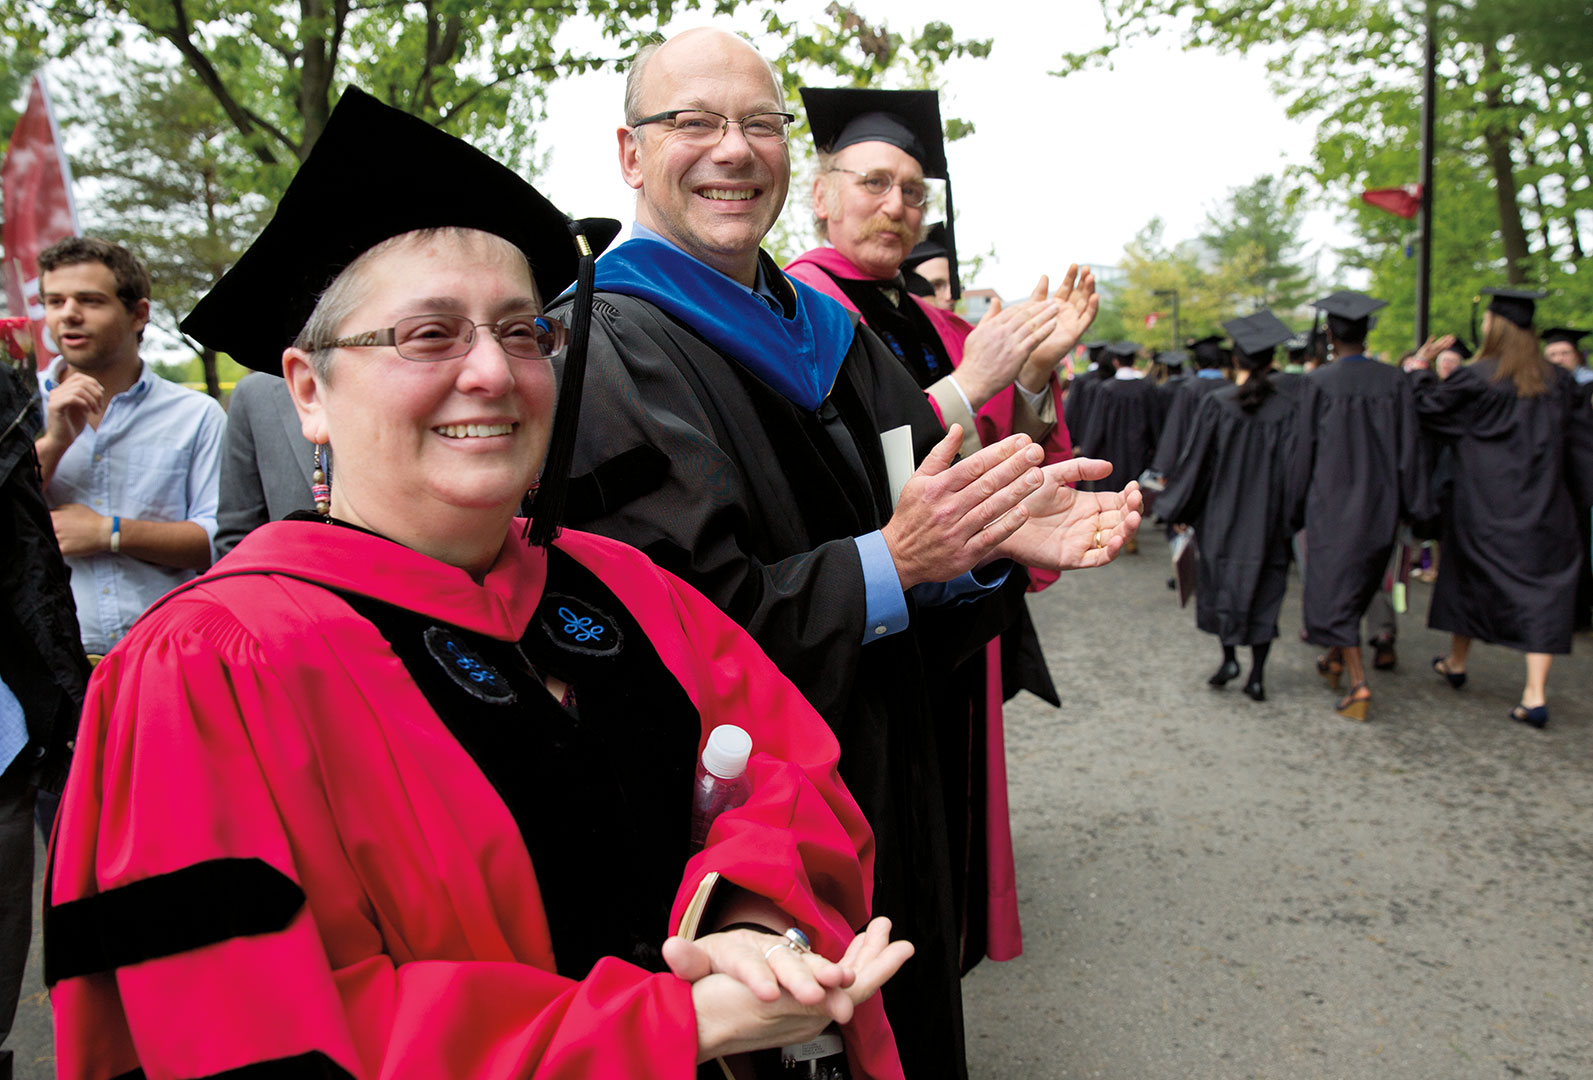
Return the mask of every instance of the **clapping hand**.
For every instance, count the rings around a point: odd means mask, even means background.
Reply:
[[[1112,473],[1112,463],[1092,458],[1076,458],[1044,466],[1042,487],[1021,504],[1029,513],[1021,525],[998,547],[1001,554],[1027,567],[1054,571],[1098,567],[1112,561],[1139,526],[1142,498],[1137,482],[1131,482],[1120,492],[1084,492],[1067,485],[1081,481],[1104,479]]]
[[[1060,305],[1057,320],[1049,335],[1036,346],[1018,372],[1017,382],[1032,394],[1044,388],[1061,362],[1076,346],[1096,317],[1099,305],[1093,273],[1088,267],[1080,268],[1074,263],[1068,269],[1057,289],[1049,298]],[[1043,274],[1030,296],[1033,301],[1046,301],[1049,278]]]

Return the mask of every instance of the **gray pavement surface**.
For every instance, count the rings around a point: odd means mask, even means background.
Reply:
[[[1221,653],[1167,589],[1166,544],[1147,527],[1138,554],[1098,571],[1070,574],[1030,604],[1065,706],[1055,711],[1025,694],[1009,706],[1006,737],[1025,954],[1011,963],[984,963],[964,980],[972,1076],[979,1080],[1030,1078],[1308,1079],[1593,1078],[1593,636],[1582,634],[1549,676],[1550,726],[1542,733],[1506,719],[1524,678],[1518,653],[1477,645],[1467,687],[1456,693],[1427,667],[1449,640],[1424,626],[1430,586],[1412,585],[1411,611],[1401,617],[1398,670],[1368,673],[1374,697],[1368,724],[1339,719],[1313,664],[1316,649],[1301,643],[1298,581],[1286,601],[1268,669],[1266,703],[1205,685]]]
[[[1221,655],[1165,587],[1167,551],[1158,531],[1146,528],[1140,552],[1099,571],[1070,574],[1030,604],[1066,706],[1056,711],[1025,695],[1008,706],[1007,746],[1025,954],[1011,963],[984,963],[964,981],[972,1077],[976,1079],[1455,1080],[1462,1078],[1593,1079],[1593,637],[1583,634],[1550,675],[1551,726],[1541,733],[1504,719],[1519,692],[1523,664],[1514,652],[1478,646],[1467,688],[1455,693],[1426,667],[1448,640],[1424,627],[1429,587],[1416,585],[1401,627],[1399,670],[1370,675],[1375,700],[1367,725],[1341,720],[1312,664],[1314,650],[1299,642],[1298,587],[1287,598],[1268,670],[1268,702],[1205,686]],[[37,935],[13,1041],[18,1080],[53,1078],[49,1010],[39,977]]]

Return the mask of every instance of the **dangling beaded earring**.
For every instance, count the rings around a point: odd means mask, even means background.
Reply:
[[[311,494],[316,513],[325,516],[329,515],[330,505],[330,487],[324,467],[323,445],[318,443],[314,447],[314,465],[312,473]]]

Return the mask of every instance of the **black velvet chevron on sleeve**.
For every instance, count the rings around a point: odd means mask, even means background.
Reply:
[[[285,930],[306,901],[301,887],[280,871],[257,858],[224,858],[209,860],[81,899],[44,907],[45,981],[49,987],[64,979],[101,972],[177,954],[235,938]]]
[[[303,1054],[251,1064],[194,1080],[352,1080],[351,1075],[319,1050]],[[140,1068],[113,1078],[113,1080],[147,1080],[145,1072]]]

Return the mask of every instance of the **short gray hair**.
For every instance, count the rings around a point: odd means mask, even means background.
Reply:
[[[627,74],[624,98],[624,123],[632,128],[643,115],[641,103],[644,69],[665,42],[660,36],[654,35],[655,39],[637,51]],[[763,63],[768,72],[777,101],[784,101],[784,89],[779,73],[772,62],[755,49],[755,53]],[[743,36],[742,41],[751,46]]]
[[[462,226],[435,226],[399,234],[381,241],[362,253],[340,272],[323,291],[293,346],[309,354],[314,373],[324,381],[329,379],[332,356],[337,350],[323,346],[325,342],[336,339],[343,324],[368,297],[369,287],[366,272],[371,262],[388,252],[404,245],[445,237],[462,239],[471,235],[483,235],[490,241],[507,247],[524,258],[519,248],[506,239]]]

